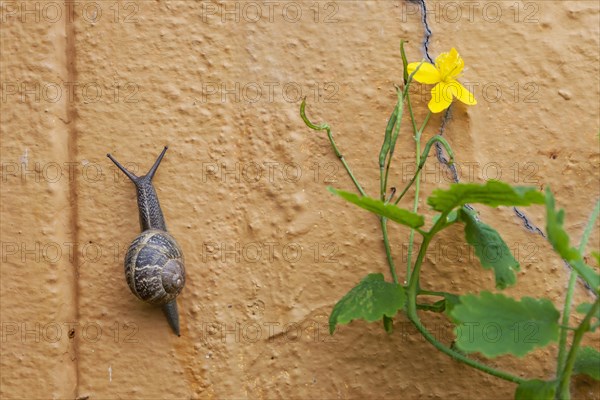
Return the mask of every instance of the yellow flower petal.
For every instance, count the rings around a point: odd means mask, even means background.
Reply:
[[[461,73],[464,68],[464,62],[455,48],[453,48],[447,53],[442,53],[436,58],[435,63],[435,67],[438,69],[441,76],[441,80],[450,80],[456,77]]]
[[[441,77],[439,71],[432,64],[425,62],[421,64],[420,62],[415,62],[407,65],[407,70],[409,75],[412,74],[419,66],[418,70],[413,77],[415,81],[426,84],[433,84],[437,83],[441,81]]]
[[[453,81],[449,83],[453,95],[457,98],[462,102],[468,105],[476,105],[477,103],[476,99],[475,99],[473,94],[460,83],[454,79]]]
[[[449,84],[444,82],[440,82],[432,89],[431,93],[432,97],[428,105],[430,111],[434,113],[438,113],[448,108],[452,102],[453,96],[452,89]]]

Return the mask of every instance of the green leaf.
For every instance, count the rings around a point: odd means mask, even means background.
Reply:
[[[504,354],[512,354],[520,357],[537,347],[541,347],[558,339],[559,331],[559,326],[558,322],[560,314],[549,300],[524,297],[519,301],[501,294],[493,294],[489,292],[483,292],[478,296],[471,294],[460,296],[460,304],[456,305],[449,313],[451,317],[458,325],[455,329],[457,347],[466,352],[479,352],[488,357],[493,357]]]
[[[475,213],[463,207],[459,214],[459,219],[465,223],[465,234],[467,242],[474,247],[477,256],[485,269],[493,269],[495,273],[496,287],[502,289],[508,286],[516,283],[516,276],[514,271],[519,269],[519,264],[512,254],[509,248],[497,231],[488,225],[476,219]]]
[[[545,381],[534,379],[523,382],[519,385],[515,394],[515,400],[553,400],[555,395],[557,383],[554,381]]]
[[[412,228],[418,228],[424,225],[424,220],[423,216],[419,215],[398,207],[392,204],[386,204],[380,200],[374,199],[366,196],[362,196],[328,187],[329,191],[358,206],[393,221]]]
[[[435,210],[442,212],[450,211],[456,207],[471,203],[476,203],[483,204],[494,207],[503,205],[506,206],[524,206],[532,204],[544,204],[544,196],[533,187],[515,186],[511,186],[506,183],[493,180],[489,180],[485,185],[479,184],[452,184],[448,190],[436,189],[432,194],[427,201]]]
[[[547,224],[546,228],[548,239],[560,256],[568,261],[581,259],[581,256],[578,250],[569,246],[569,236],[563,228],[564,216],[564,210],[555,210],[555,200],[553,194],[548,187],[546,190],[546,198]]]
[[[366,277],[356,286],[347,293],[334,307],[330,316],[329,321],[330,335],[334,332],[337,324],[346,324],[355,319],[363,319],[370,322],[381,320],[385,316],[391,318],[396,315],[397,311],[403,307],[405,302],[405,296],[404,289],[401,285],[384,281],[383,274],[377,273],[375,274],[370,274]]]
[[[547,187],[545,199],[547,215],[546,230],[548,239],[558,254],[569,263],[575,270],[588,284],[597,293],[599,293],[600,283],[600,275],[583,262],[580,252],[569,244],[570,240],[568,235],[563,227],[564,219],[564,210],[555,210],[555,200],[551,192]]]
[[[573,369],[573,374],[584,374],[589,376],[596,380],[600,380],[600,352],[591,347],[587,346],[582,348],[578,351]]]

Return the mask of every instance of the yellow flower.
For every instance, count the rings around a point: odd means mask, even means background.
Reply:
[[[449,53],[442,53],[435,59],[435,66],[430,63],[424,62],[415,62],[407,65],[407,69],[409,74],[413,73],[417,68],[421,64],[418,70],[412,78],[418,82],[428,84],[435,84],[431,92],[432,96],[428,106],[432,113],[438,113],[448,108],[455,96],[462,102],[468,105],[473,105],[477,104],[473,94],[460,83],[456,79],[462,71],[464,67],[464,62],[454,47]]]

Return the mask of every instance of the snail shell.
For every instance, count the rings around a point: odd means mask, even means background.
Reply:
[[[158,197],[152,183],[152,179],[156,172],[167,150],[165,147],[147,174],[139,177],[128,170],[109,154],[106,154],[124,174],[135,184],[137,196],[140,226],[142,233],[136,237],[129,247],[125,259],[125,273],[127,283],[132,293],[140,299],[150,304],[160,305],[170,326],[176,334],[180,335],[178,310],[176,298],[185,284],[185,273],[183,257],[181,250],[174,238],[168,233]]]
[[[146,302],[157,305],[164,305],[175,299],[185,285],[185,272],[183,255],[176,241],[168,232],[155,229],[150,229],[137,236],[131,244],[125,256],[125,272],[127,284],[134,295]]]

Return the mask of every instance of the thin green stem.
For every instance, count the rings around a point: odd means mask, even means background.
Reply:
[[[419,292],[423,292],[419,287],[419,277],[422,264],[428,247],[433,237],[439,230],[443,229],[448,213],[446,212],[441,216],[432,229],[423,236],[423,240],[415,264],[409,284],[407,293],[408,301],[407,313],[408,317],[425,339],[432,344],[435,348],[456,360],[464,363],[472,367],[502,379],[519,384],[524,382],[525,380],[511,374],[501,371],[480,363],[444,345],[435,338],[423,325],[418,315],[416,299]]]
[[[342,154],[340,154],[336,147],[335,142],[331,134],[330,130],[328,130],[328,135],[331,143],[334,148],[334,151],[336,151],[336,155],[340,160],[344,167],[354,184],[357,189],[362,196],[367,196],[366,192],[364,190],[353,174],[350,168]]]
[[[578,275],[575,270],[571,270],[563,309],[562,322],[562,326],[568,326],[571,312],[572,300]],[[560,374],[565,367],[565,362],[567,346],[568,330],[563,328],[560,333],[559,346],[559,352],[557,360],[557,366],[556,375],[559,380],[560,378]],[[588,223],[584,231],[579,247],[579,252],[583,254],[597,218],[600,213],[600,201],[598,201],[588,221]]]
[[[362,196],[366,196],[366,193],[355,177],[340,151],[339,150],[332,135],[329,125],[325,123],[318,125],[314,124],[306,117],[305,110],[305,98],[300,106],[300,114],[303,120],[308,127],[315,130],[326,130],[330,142],[335,154],[340,160],[357,189]],[[391,249],[388,236],[387,227],[387,220],[384,218],[380,218],[381,228],[382,226],[383,239],[388,263],[392,277],[395,283],[398,283],[398,279],[395,267],[391,253]]]
[[[584,334],[589,330],[591,318],[597,313],[600,308],[600,298],[595,300],[595,302],[586,315],[584,319],[575,331],[572,344],[568,355],[566,361],[564,369],[561,373],[557,392],[561,399],[570,399],[570,380],[579,347]]]
[[[380,198],[383,202],[385,200],[386,192],[386,188],[387,182],[384,176],[384,170],[385,172],[387,158],[390,150],[394,129],[397,125],[399,108],[399,101],[397,101],[393,111],[388,121],[385,132],[384,139],[380,152],[379,157],[380,183]]]
[[[420,186],[420,175],[421,169],[419,168],[420,164],[420,140],[417,140],[417,128],[409,94],[407,94],[407,103],[414,134],[416,149],[415,159],[416,159],[417,170],[414,177],[409,184],[410,185],[415,184],[415,204],[418,205],[418,198]],[[407,283],[411,281],[412,256],[414,240],[414,231],[412,228],[410,231],[407,253],[406,274]],[[408,186],[398,198],[397,203],[403,197],[409,186]]]
[[[380,199],[385,202],[391,201],[391,197],[386,201],[388,180],[391,163],[400,129],[404,108],[404,99],[408,97],[408,91],[414,75],[422,65],[422,62],[409,77],[406,72],[406,59],[403,47],[403,43],[401,43],[401,52],[405,66],[404,79],[405,86],[404,90],[397,90],[397,102],[394,110],[386,128],[386,133],[379,157],[380,175]],[[398,279],[395,264],[392,257],[387,228],[387,219],[380,217],[380,221],[388,265],[394,282],[398,284]],[[410,275],[410,268],[407,268],[407,283]],[[414,116],[411,111],[411,117],[414,125]],[[414,230],[410,233],[414,236]],[[383,172],[385,166],[385,173]]]
[[[418,133],[419,138],[420,138],[433,112],[429,111]]]
[[[464,363],[483,372],[514,383],[520,384],[526,381],[525,380],[511,374],[493,368],[471,359],[460,353],[455,351],[439,342],[422,324],[417,315],[415,309],[415,312],[408,315],[411,321],[426,340],[432,344],[435,348],[456,360]]]
[[[584,254],[587,243],[592,232],[596,221],[600,214],[600,199],[596,204],[595,208],[590,216],[588,223],[585,229],[580,243],[579,250],[582,255]]]
[[[413,131],[416,135],[417,130],[416,121],[413,114],[412,105],[410,100],[410,96],[407,92],[407,104],[410,116],[411,116],[411,121],[413,129]]]
[[[409,239],[407,253],[407,281],[410,281],[411,277],[411,268],[412,262],[411,264],[413,250],[414,240],[414,236],[415,232],[414,229],[411,229],[409,235]],[[418,186],[418,180],[417,182],[417,188]]]
[[[430,231],[423,233],[423,241],[420,248],[414,268],[412,272],[412,276],[409,282],[408,291],[409,294],[414,294],[414,300],[416,303],[416,297],[420,290],[419,283],[420,271],[425,254],[431,240],[436,233],[443,229],[444,223],[447,218],[448,212],[444,212],[433,226]]]
[[[404,99],[402,91],[397,91],[398,96],[396,105],[387,126],[383,145],[379,155],[380,177],[380,199],[386,203],[388,176],[396,141],[399,133],[403,111],[403,103]],[[394,283],[398,283],[398,279],[395,264],[392,256],[387,227],[387,219],[380,216],[380,222],[387,261],[390,271]]]
[[[413,212],[416,213],[418,212],[420,189],[420,177],[421,169],[418,168],[421,164],[421,136],[431,116],[431,111],[429,111],[420,129],[417,131],[414,115],[412,111],[412,106],[410,101],[410,97],[407,93],[407,102],[414,131],[414,137],[416,150],[415,155],[415,161],[418,170],[414,181],[415,187],[415,194],[413,206]],[[411,228],[409,238],[407,256],[407,281],[411,280],[410,279],[412,260],[412,255],[415,231]]]
[[[397,102],[394,110],[386,128],[386,132],[383,145],[379,155],[380,177],[380,197],[383,202],[385,200],[390,167],[401,125],[404,108],[404,99],[409,99],[408,91],[412,82],[414,76],[420,68],[423,63],[422,61],[413,72],[408,77],[405,70],[404,79],[405,86],[403,90],[397,89]],[[401,42],[401,51],[404,64],[406,60],[402,43]],[[413,131],[416,132],[416,126],[414,121],[414,117],[411,110],[411,119],[414,128]]]
[[[454,156],[453,152],[448,143],[443,137],[439,135],[435,135],[428,141],[422,154],[420,163],[417,168],[417,170],[409,182],[400,194],[394,203],[396,206],[415,181],[418,176],[418,174],[424,166],[429,154],[431,148],[434,143],[438,142],[442,144],[445,148],[450,158],[450,163],[454,163]]]
[[[380,221],[383,237],[384,244],[386,252],[386,255],[389,267],[394,283],[398,283],[398,279],[395,266],[391,252],[391,248],[389,242],[387,227],[387,219],[381,216]]]
[[[307,126],[312,129],[318,131],[322,130],[326,130],[328,137],[335,154],[341,162],[354,184],[357,189],[362,196],[366,196],[366,192],[365,192],[360,184],[355,177],[345,159],[339,150],[336,144],[334,139],[329,125],[325,123],[318,125],[314,124],[307,118],[305,113],[306,99],[303,99],[300,109],[300,113],[301,117]]]

